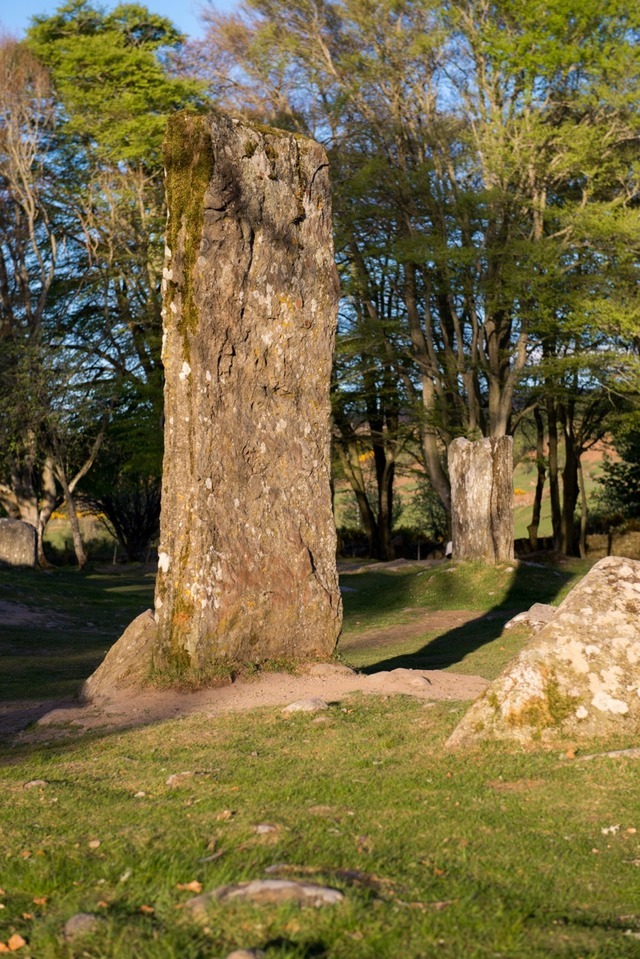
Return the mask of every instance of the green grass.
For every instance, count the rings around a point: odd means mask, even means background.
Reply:
[[[587,563],[572,559],[558,566],[515,563],[491,567],[479,563],[443,564],[422,570],[417,567],[399,571],[388,570],[343,576],[345,624],[339,647],[340,656],[348,665],[368,671],[397,668],[446,669],[494,678],[516,652],[523,635],[516,631],[502,635],[504,623],[518,612],[527,609],[535,602],[558,604],[586,571]],[[420,612],[458,610],[477,611],[477,616],[464,625],[451,628],[427,629],[414,636],[408,627],[420,620]],[[375,644],[370,632],[384,631]],[[394,628],[404,624],[406,630]]]
[[[38,611],[41,615],[36,625],[5,625],[0,630],[0,702],[15,699],[43,699],[74,696],[80,684],[98,665],[109,648],[135,616],[153,605],[154,575],[141,568],[122,568],[121,572],[98,573],[64,569],[44,572],[0,570],[0,601],[16,603]]]
[[[49,743],[14,740],[1,748],[0,867],[0,942],[19,932],[28,944],[15,955],[37,959],[210,959],[241,948],[262,948],[269,959],[496,959],[636,959],[640,953],[640,800],[637,761],[604,759],[584,763],[566,758],[566,744],[535,751],[495,744],[461,753],[447,753],[443,744],[467,706],[453,702],[429,704],[407,698],[357,697],[333,707],[319,719],[304,714],[285,719],[277,708],[221,717],[194,716],[115,734],[73,734]],[[395,623],[407,605],[451,603],[486,614],[500,604],[529,602],[525,573],[464,567],[444,572],[433,578],[409,573],[347,577],[347,635],[363,636],[363,616],[377,623],[388,603]],[[59,632],[59,658],[76,661],[83,618],[107,632],[148,604],[149,582],[139,575],[132,583],[106,576],[61,574],[64,578],[0,573],[0,596],[66,611],[74,630]],[[230,904],[213,906],[206,925],[195,924],[181,906],[192,893],[177,887],[198,880],[206,891],[224,883],[273,875],[327,883],[344,891],[345,903],[322,910]],[[96,934],[68,944],[61,935],[65,920],[81,910],[101,917]],[[630,727],[614,739],[588,745],[600,750],[637,744],[640,730]],[[567,569],[560,569],[551,596],[556,601],[569,584]],[[177,789],[166,785],[171,773],[194,772]],[[470,659],[506,642],[496,638],[466,655]],[[267,822],[279,827],[275,834],[259,836],[254,826]],[[43,779],[48,785],[25,790],[25,782]],[[525,641],[521,631],[511,651]]]

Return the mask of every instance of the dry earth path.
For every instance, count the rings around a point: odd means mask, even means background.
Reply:
[[[409,695],[425,701],[448,700],[474,700],[487,687],[488,681],[481,677],[442,671],[397,669],[364,675],[337,664],[327,663],[304,667],[297,673],[265,672],[252,679],[240,679],[230,684],[194,691],[145,689],[104,705],[84,705],[68,700],[17,700],[0,702],[0,740],[13,739],[18,733],[20,739],[47,738],[74,730],[108,728],[113,730],[154,723],[197,713],[213,716],[265,707],[282,707],[302,699],[319,698],[332,705],[357,692],[386,696]],[[343,649],[369,647],[382,650],[402,639],[410,639],[432,630],[443,631],[458,627],[477,617],[479,613],[470,611],[430,611],[407,609],[412,622],[385,628],[370,629],[344,639]],[[2,602],[2,622],[43,628],[61,626],[54,618],[23,604]],[[404,566],[407,561],[397,561],[383,566]]]

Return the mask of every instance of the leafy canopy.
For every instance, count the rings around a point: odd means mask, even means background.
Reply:
[[[68,136],[76,137],[106,160],[142,163],[148,167],[160,165],[160,150],[167,115],[190,104],[199,105],[201,87],[196,81],[171,77],[167,69],[167,59],[171,51],[183,43],[184,37],[168,19],[152,13],[141,4],[121,4],[108,14],[88,0],[69,0],[52,17],[36,16],[27,35],[27,42],[38,58],[50,68],[58,95],[64,106],[65,128]]]

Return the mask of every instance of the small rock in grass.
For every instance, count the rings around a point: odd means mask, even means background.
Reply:
[[[36,779],[28,782],[24,784],[23,788],[25,789],[42,788],[47,786],[48,782],[44,780],[40,779]]]
[[[270,824],[263,823],[255,826],[255,832],[259,835],[265,835],[274,833],[278,831],[278,827],[274,825]]]
[[[93,933],[100,927],[100,919],[92,913],[78,913],[68,919],[64,926],[64,937],[69,941],[73,940],[79,937]]]
[[[166,783],[170,788],[174,788],[182,784],[189,779],[193,778],[195,772],[191,771],[185,771],[180,773],[172,774],[167,778]]]
[[[229,954],[225,959],[262,959],[266,954],[261,950],[256,950],[238,949]]]
[[[535,633],[540,630],[553,619],[557,611],[557,608],[547,604],[539,603],[534,603],[528,610],[518,614],[507,622],[504,627],[505,631],[517,626],[522,625],[531,628]]]
[[[312,697],[305,699],[299,700],[290,704],[282,709],[282,714],[291,714],[295,712],[306,712],[310,713],[328,709],[328,704],[323,700],[318,697]]]
[[[187,901],[185,905],[196,919],[205,918],[208,906],[214,901],[224,902],[239,901],[248,901],[258,905],[278,904],[286,902],[317,907],[343,902],[344,896],[339,890],[310,883],[302,883],[293,881],[268,879],[270,880],[257,880],[222,886]]]

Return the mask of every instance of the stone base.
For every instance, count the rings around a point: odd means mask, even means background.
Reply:
[[[152,662],[153,651],[157,636],[157,627],[152,610],[147,610],[135,619],[111,648],[100,666],[83,684],[79,698],[85,703],[105,703],[118,698],[127,689],[143,686],[148,683]]]

